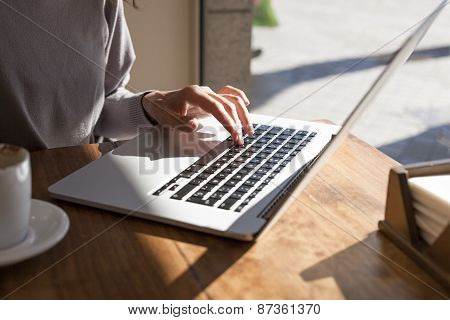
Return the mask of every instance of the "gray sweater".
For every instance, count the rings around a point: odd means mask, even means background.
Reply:
[[[132,93],[125,88],[135,56],[124,16],[122,0],[1,0],[0,5],[0,142],[17,144],[32,150],[82,144],[92,142],[94,134],[117,139],[126,139],[135,136],[138,126],[149,126],[141,105],[141,93]]]

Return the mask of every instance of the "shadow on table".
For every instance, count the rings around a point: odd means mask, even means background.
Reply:
[[[310,267],[300,273],[301,278],[307,282],[329,277],[333,278],[342,293],[346,299],[405,299],[422,296],[421,300],[430,297],[441,299],[446,297],[444,289],[434,283],[430,277],[425,274],[418,280],[412,273],[417,274],[420,270],[417,265],[410,262],[408,257],[402,252],[381,233],[374,231],[365,239]],[[414,288],[421,288],[414,293],[410,286],[414,282]]]
[[[336,75],[343,73],[348,73],[366,70],[387,64],[393,54],[382,54],[368,57],[359,57],[342,59],[306,65],[302,65],[288,69],[252,75],[251,96],[252,105],[256,108],[266,102],[273,96],[281,92],[298,83],[305,82]],[[427,49],[417,50],[411,57],[409,61],[419,61],[446,57],[450,56],[450,46],[444,46]]]
[[[450,124],[431,128],[417,135],[388,144],[379,146],[378,149],[392,158],[403,164],[410,164],[420,162],[437,160],[450,158]]]
[[[134,233],[139,233],[173,240],[179,242],[175,244],[189,266],[186,270],[168,285],[165,291],[170,295],[171,299],[194,299],[201,293],[205,294],[208,298],[212,298],[204,290],[238,261],[252,246],[254,242],[244,242],[220,237],[184,229],[167,226],[157,223],[153,223],[143,224],[136,220],[137,223],[129,223],[128,226]],[[191,261],[180,247],[184,244],[191,244],[207,249],[195,261]],[[196,285],[192,287],[192,279],[195,279]]]

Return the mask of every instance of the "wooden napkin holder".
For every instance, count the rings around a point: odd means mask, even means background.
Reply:
[[[420,238],[418,229],[413,211],[412,198],[408,183],[408,179],[413,177],[446,174],[450,174],[450,160],[431,162],[418,164],[407,166],[399,166],[391,169],[389,177],[385,215],[385,220],[379,222],[379,229],[387,236],[401,249],[429,273],[450,292],[450,223],[443,231],[433,244],[430,245]]]

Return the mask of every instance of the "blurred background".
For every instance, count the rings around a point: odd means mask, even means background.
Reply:
[[[440,0],[314,0],[137,0],[138,10],[126,6],[127,17],[138,58],[133,70],[131,86],[137,90],[156,89],[175,89],[194,83],[208,85],[214,89],[230,84],[244,89],[252,100],[252,112],[306,120],[329,119],[339,125],[369,87],[391,55],[402,43],[415,25],[439,4]],[[448,7],[438,19],[412,58],[393,79],[355,127],[353,133],[393,158],[404,164],[450,157],[450,12]]]

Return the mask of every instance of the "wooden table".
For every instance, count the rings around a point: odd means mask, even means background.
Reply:
[[[113,144],[90,145],[32,152],[33,197],[55,203],[66,211],[71,221],[71,227],[66,237],[52,249],[37,257],[10,267],[0,268],[0,296],[12,299],[189,299],[193,298],[234,299],[408,299],[448,298],[448,293],[377,230],[377,222],[383,218],[388,172],[394,161],[355,137],[350,137],[304,192],[289,201],[285,214],[269,232],[255,243],[243,243],[130,217],[120,222],[123,216],[110,212],[50,199],[46,187],[114,148]]]

